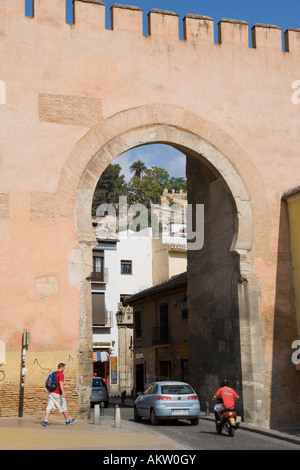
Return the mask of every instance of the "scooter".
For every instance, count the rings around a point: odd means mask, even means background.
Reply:
[[[239,426],[240,423],[235,410],[234,408],[226,408],[221,411],[221,415],[219,423],[217,420],[217,414],[216,417],[216,430],[218,434],[222,434],[221,433],[223,429],[229,434],[229,436],[233,437],[236,430]]]

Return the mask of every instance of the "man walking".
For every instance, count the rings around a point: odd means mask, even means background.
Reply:
[[[59,363],[57,368],[56,375],[56,379],[57,387],[54,391],[49,393],[48,398],[48,404],[46,408],[46,412],[44,420],[42,424],[44,426],[49,426],[50,424],[48,420],[51,411],[53,411],[57,408],[59,412],[63,414],[66,421],[66,425],[71,425],[76,419],[70,419],[67,412],[67,408],[64,387],[64,377],[65,363]]]

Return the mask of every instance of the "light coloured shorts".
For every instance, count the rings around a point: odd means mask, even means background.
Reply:
[[[217,404],[214,406],[214,410],[218,412],[222,411],[223,407],[224,409],[223,404],[219,403],[221,404]]]
[[[62,395],[55,393],[51,392],[48,396],[48,404],[46,409],[52,411],[53,411],[57,408],[60,413],[64,412],[67,410],[66,399]]]

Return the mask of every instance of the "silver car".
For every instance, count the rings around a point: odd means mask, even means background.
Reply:
[[[153,425],[158,424],[159,420],[166,419],[186,419],[190,421],[193,426],[199,424],[200,407],[200,403],[197,395],[191,386],[185,382],[165,381],[151,383],[142,394],[136,398],[134,408],[134,417],[136,421],[141,421],[142,417],[150,419]]]
[[[107,407],[109,402],[109,396],[107,388],[105,382],[102,378],[97,377],[93,377],[92,381],[92,385],[91,400],[90,399],[91,405],[98,404],[102,403],[103,402],[105,407]]]

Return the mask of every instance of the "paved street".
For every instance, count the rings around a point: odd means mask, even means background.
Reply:
[[[215,425],[212,420],[200,419],[199,426],[193,426],[184,420],[176,422],[165,422],[153,427],[156,431],[173,440],[178,442],[181,446],[185,446],[193,450],[300,450],[300,439],[298,444],[288,442],[280,439],[249,431],[239,428],[234,437],[230,437],[225,433],[218,435],[215,430]],[[133,409],[128,407],[121,409],[122,420],[133,421]],[[142,423],[138,423],[140,429],[146,429],[153,428],[149,421],[143,419]],[[105,412],[110,413],[114,410],[110,409]]]
[[[121,462],[104,462],[104,459],[125,456],[134,456],[143,463],[144,454],[150,456],[156,455],[183,456],[195,456],[194,464],[198,463],[201,457],[200,450],[300,450],[300,430],[295,430],[294,434],[282,434],[266,432],[257,432],[243,424],[232,439],[226,434],[218,435],[215,431],[214,422],[203,415],[198,425],[194,426],[184,421],[162,423],[154,427],[147,419],[139,423],[134,422],[132,400],[124,404],[120,403],[120,399],[115,399],[101,417],[100,424],[94,424],[92,420],[75,420],[74,424],[67,427],[62,418],[58,413],[51,415],[51,425],[45,428],[41,425],[43,416],[28,416],[21,418],[0,418],[0,450],[86,450],[101,451],[96,454],[91,453],[87,458],[93,458],[97,455],[97,463],[117,464]],[[119,404],[121,416],[120,428],[115,426],[114,412],[116,403]],[[12,456],[17,459],[23,455],[14,452]],[[66,453],[63,458],[70,459],[70,454]],[[271,433],[282,438],[270,437]],[[291,439],[295,442],[287,442],[287,438]]]

